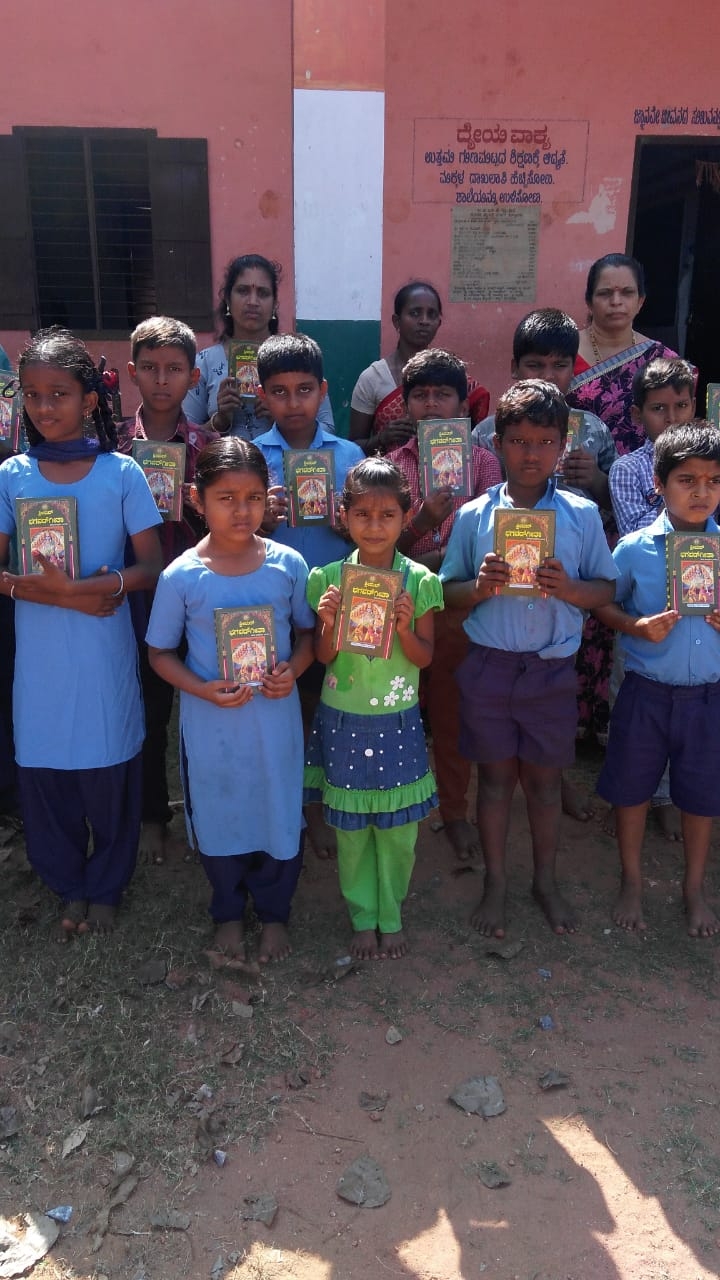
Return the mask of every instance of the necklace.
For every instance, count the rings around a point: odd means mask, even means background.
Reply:
[[[590,324],[588,331],[590,343],[595,359],[595,363],[601,363],[603,359],[598,344],[595,331],[594,326]],[[634,330],[631,330],[631,347],[637,344],[637,336]],[[609,354],[615,354],[614,351]]]

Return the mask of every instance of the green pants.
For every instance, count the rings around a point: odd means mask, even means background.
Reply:
[[[348,906],[354,932],[377,929],[386,934],[398,933],[402,928],[401,907],[407,893],[414,864],[418,827],[417,822],[383,830],[372,826],[355,831],[337,829],[338,865],[340,887]]]

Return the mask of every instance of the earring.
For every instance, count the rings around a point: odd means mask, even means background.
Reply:
[[[275,310],[274,310],[271,317],[271,322],[275,323],[276,325],[278,322],[278,316]]]
[[[226,317],[230,317],[231,313],[231,311],[226,301],[225,314]]]

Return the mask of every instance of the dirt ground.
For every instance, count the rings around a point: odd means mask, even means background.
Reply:
[[[413,948],[405,960],[361,963],[340,977],[333,962],[347,952],[347,933],[333,865],[307,858],[294,916],[294,956],[257,978],[213,967],[207,956],[206,889],[197,864],[140,869],[115,943],[88,940],[60,948],[46,941],[55,908],[12,849],[3,868],[0,1030],[0,1124],[12,1110],[18,1130],[0,1142],[0,1214],[73,1205],[73,1214],[48,1255],[29,1274],[36,1280],[363,1280],[368,1276],[431,1280],[709,1280],[720,1273],[720,1185],[718,940],[692,941],[684,932],[680,901],[681,849],[650,829],[647,840],[647,935],[628,936],[609,923],[618,870],[615,847],[598,817],[587,826],[563,819],[560,879],[582,914],[582,931],[574,937],[554,937],[529,897],[528,830],[518,797],[511,836],[511,914],[507,956],[493,954],[466,922],[482,881],[474,870],[459,875],[443,834],[424,823],[406,919]],[[392,1194],[382,1207],[355,1206],[337,1196],[338,1178],[362,1154],[380,1164]],[[491,1119],[467,1114],[447,1100],[454,1087],[470,1076],[498,1079],[508,1109]],[[273,1225],[245,1219],[259,1195],[276,1198]],[[569,1078],[564,1086],[543,1091],[538,1079],[551,1069]],[[580,763],[577,777],[589,784],[598,762],[591,754]],[[63,1143],[82,1137],[63,1159]],[[492,1188],[498,1168],[509,1182]]]

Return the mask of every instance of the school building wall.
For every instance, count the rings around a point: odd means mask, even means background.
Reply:
[[[238,252],[260,252],[282,263],[281,324],[314,334],[324,348],[337,425],[346,430],[352,386],[360,369],[395,344],[390,319],[394,292],[412,277],[429,277],[442,293],[445,316],[437,341],[458,351],[495,396],[505,386],[513,327],[532,305],[559,305],[583,322],[585,272],[597,255],[626,247],[637,138],[720,140],[720,114],[714,56],[720,34],[720,7],[712,0],[702,0],[680,38],[675,0],[637,0],[631,14],[619,0],[607,0],[602,8],[555,0],[550,18],[533,0],[507,0],[503,6],[478,5],[476,0],[447,0],[441,9],[409,0],[218,0],[203,11],[191,0],[152,4],[131,0],[115,7],[78,0],[62,9],[48,0],[27,0],[13,7],[13,56],[7,59],[0,110],[0,135],[22,125],[155,129],[160,137],[207,138],[212,269],[207,302],[214,301],[225,263]],[[89,345],[122,369],[127,357],[127,343],[100,340]],[[0,340],[14,359],[27,333],[6,330]],[[135,408],[135,392],[124,383],[124,408]]]
[[[295,313],[293,226],[292,45],[292,0],[216,0],[205,8],[190,0],[125,0],[117,6],[77,0],[63,7],[48,0],[25,0],[12,6],[12,56],[7,57],[0,100],[0,134],[9,134],[15,126],[153,129],[164,138],[207,138],[208,148],[212,281],[208,281],[208,310],[214,304],[225,263],[240,252],[258,252],[283,264],[279,315],[289,323]],[[128,342],[100,340],[88,345],[122,370],[128,359]],[[0,331],[0,341],[14,360],[28,333]],[[138,399],[133,388],[123,380],[123,411],[134,411]],[[201,347],[210,343],[212,334],[198,334]]]
[[[412,0],[386,0],[386,54],[382,326],[383,352],[394,345],[390,322],[393,292],[413,275],[427,277],[439,288],[446,309],[436,342],[456,350],[496,396],[507,383],[514,325],[534,305],[559,306],[585,324],[584,287],[588,266],[603,253],[625,250],[637,138],[719,138],[720,100],[716,52],[720,30],[720,8],[714,0],[701,0],[687,21],[674,0],[606,0],[601,6],[558,0],[549,8],[530,0],[507,0],[501,5],[477,4],[475,0],[446,0],[441,9]],[[449,302],[454,259],[468,286],[468,300]],[[535,255],[522,254],[529,235],[535,246]]]

